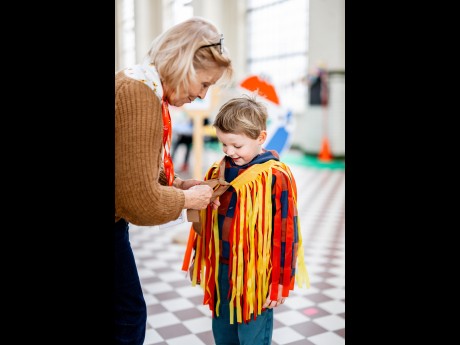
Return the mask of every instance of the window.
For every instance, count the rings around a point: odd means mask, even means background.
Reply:
[[[247,16],[248,39],[247,43],[248,61],[248,75],[257,75],[273,85],[277,92],[281,105],[294,111],[302,111],[306,108],[307,88],[305,81],[308,65],[308,46],[309,0],[248,0]]]
[[[192,0],[169,0],[165,6],[164,11],[164,30],[189,18],[193,16],[193,11]]]

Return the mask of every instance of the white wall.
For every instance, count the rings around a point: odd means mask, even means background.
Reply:
[[[313,67],[319,60],[326,64],[328,69],[345,71],[345,0],[310,0],[309,53],[309,67]]]
[[[136,22],[135,20],[136,48],[136,60],[138,64],[143,60],[147,53],[154,38],[163,32],[163,0],[135,0],[134,2]]]
[[[294,114],[296,129],[293,136],[292,144],[305,152],[315,154],[320,152],[323,137],[327,136],[333,156],[345,156],[345,50],[345,0],[310,0],[309,37],[309,71],[319,64],[324,65],[327,70],[332,71],[329,80],[329,105],[325,108],[318,106],[310,106],[306,100],[306,112]]]

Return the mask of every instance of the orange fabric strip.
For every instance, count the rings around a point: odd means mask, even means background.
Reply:
[[[189,234],[183,261],[182,270],[183,271],[188,271],[188,270],[190,266],[191,255],[192,253],[194,240],[195,236],[195,231],[194,233],[193,227],[190,228]]]

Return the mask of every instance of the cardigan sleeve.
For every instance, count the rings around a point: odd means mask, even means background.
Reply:
[[[149,226],[162,224],[175,219],[180,215],[185,203],[185,196],[182,190],[169,186],[165,186],[160,183],[160,175],[162,160],[162,150],[163,122],[161,112],[161,102],[149,87],[124,75],[122,70],[116,77],[115,90],[115,214],[133,224],[141,226]]]

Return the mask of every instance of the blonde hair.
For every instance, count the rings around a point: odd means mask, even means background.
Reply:
[[[225,133],[243,134],[252,139],[257,139],[259,136],[262,130],[266,130],[267,120],[268,116],[266,107],[261,103],[256,100],[255,96],[251,97],[247,95],[243,95],[242,97],[232,98],[223,105],[221,107],[214,121],[213,126]]]
[[[199,49],[205,45],[214,44],[220,41],[221,35],[215,25],[203,18],[197,17],[193,17],[170,28],[159,36],[152,43],[147,58],[156,68],[163,83],[173,90],[177,92],[181,89],[186,90],[189,88],[190,82],[195,81],[197,70],[221,67],[225,69],[223,74],[219,81],[230,80],[234,71],[227,50],[224,46],[222,55],[220,45]]]

